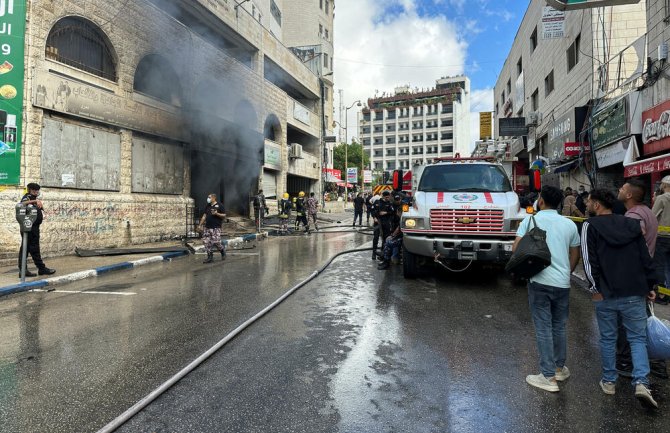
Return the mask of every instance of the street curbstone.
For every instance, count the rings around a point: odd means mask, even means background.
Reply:
[[[99,275],[115,271],[131,268],[133,268],[133,264],[130,262],[120,262],[122,263],[112,264],[114,265],[103,266],[95,268],[97,275]]]
[[[47,282],[44,280],[40,280],[38,281],[29,282],[25,283],[21,283],[14,285],[4,287],[0,288],[0,296],[3,296],[26,291],[33,289],[42,287],[47,286]]]

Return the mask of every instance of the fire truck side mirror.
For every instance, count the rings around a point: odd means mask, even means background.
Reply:
[[[403,188],[403,170],[394,170],[393,172],[392,185],[394,191],[401,191]]]
[[[540,192],[542,187],[541,180],[541,174],[540,170],[533,169],[529,171],[529,188],[530,192]]]

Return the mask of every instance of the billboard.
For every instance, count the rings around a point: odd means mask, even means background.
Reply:
[[[493,137],[492,132],[492,112],[479,112],[480,122],[480,140],[488,140]]]
[[[351,183],[355,183],[357,182],[358,174],[358,169],[355,167],[352,168],[351,167],[347,168],[347,182]]]

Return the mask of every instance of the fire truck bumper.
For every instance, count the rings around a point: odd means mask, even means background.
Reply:
[[[455,239],[447,239],[430,236],[411,236],[405,235],[403,238],[403,244],[408,251],[419,256],[435,257],[438,253],[442,259],[453,260],[465,260],[482,261],[503,263],[507,261],[512,254],[513,239]]]

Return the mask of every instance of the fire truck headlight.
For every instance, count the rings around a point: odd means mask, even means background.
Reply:
[[[414,219],[406,219],[404,224],[406,228],[415,228],[417,224],[416,220]]]

